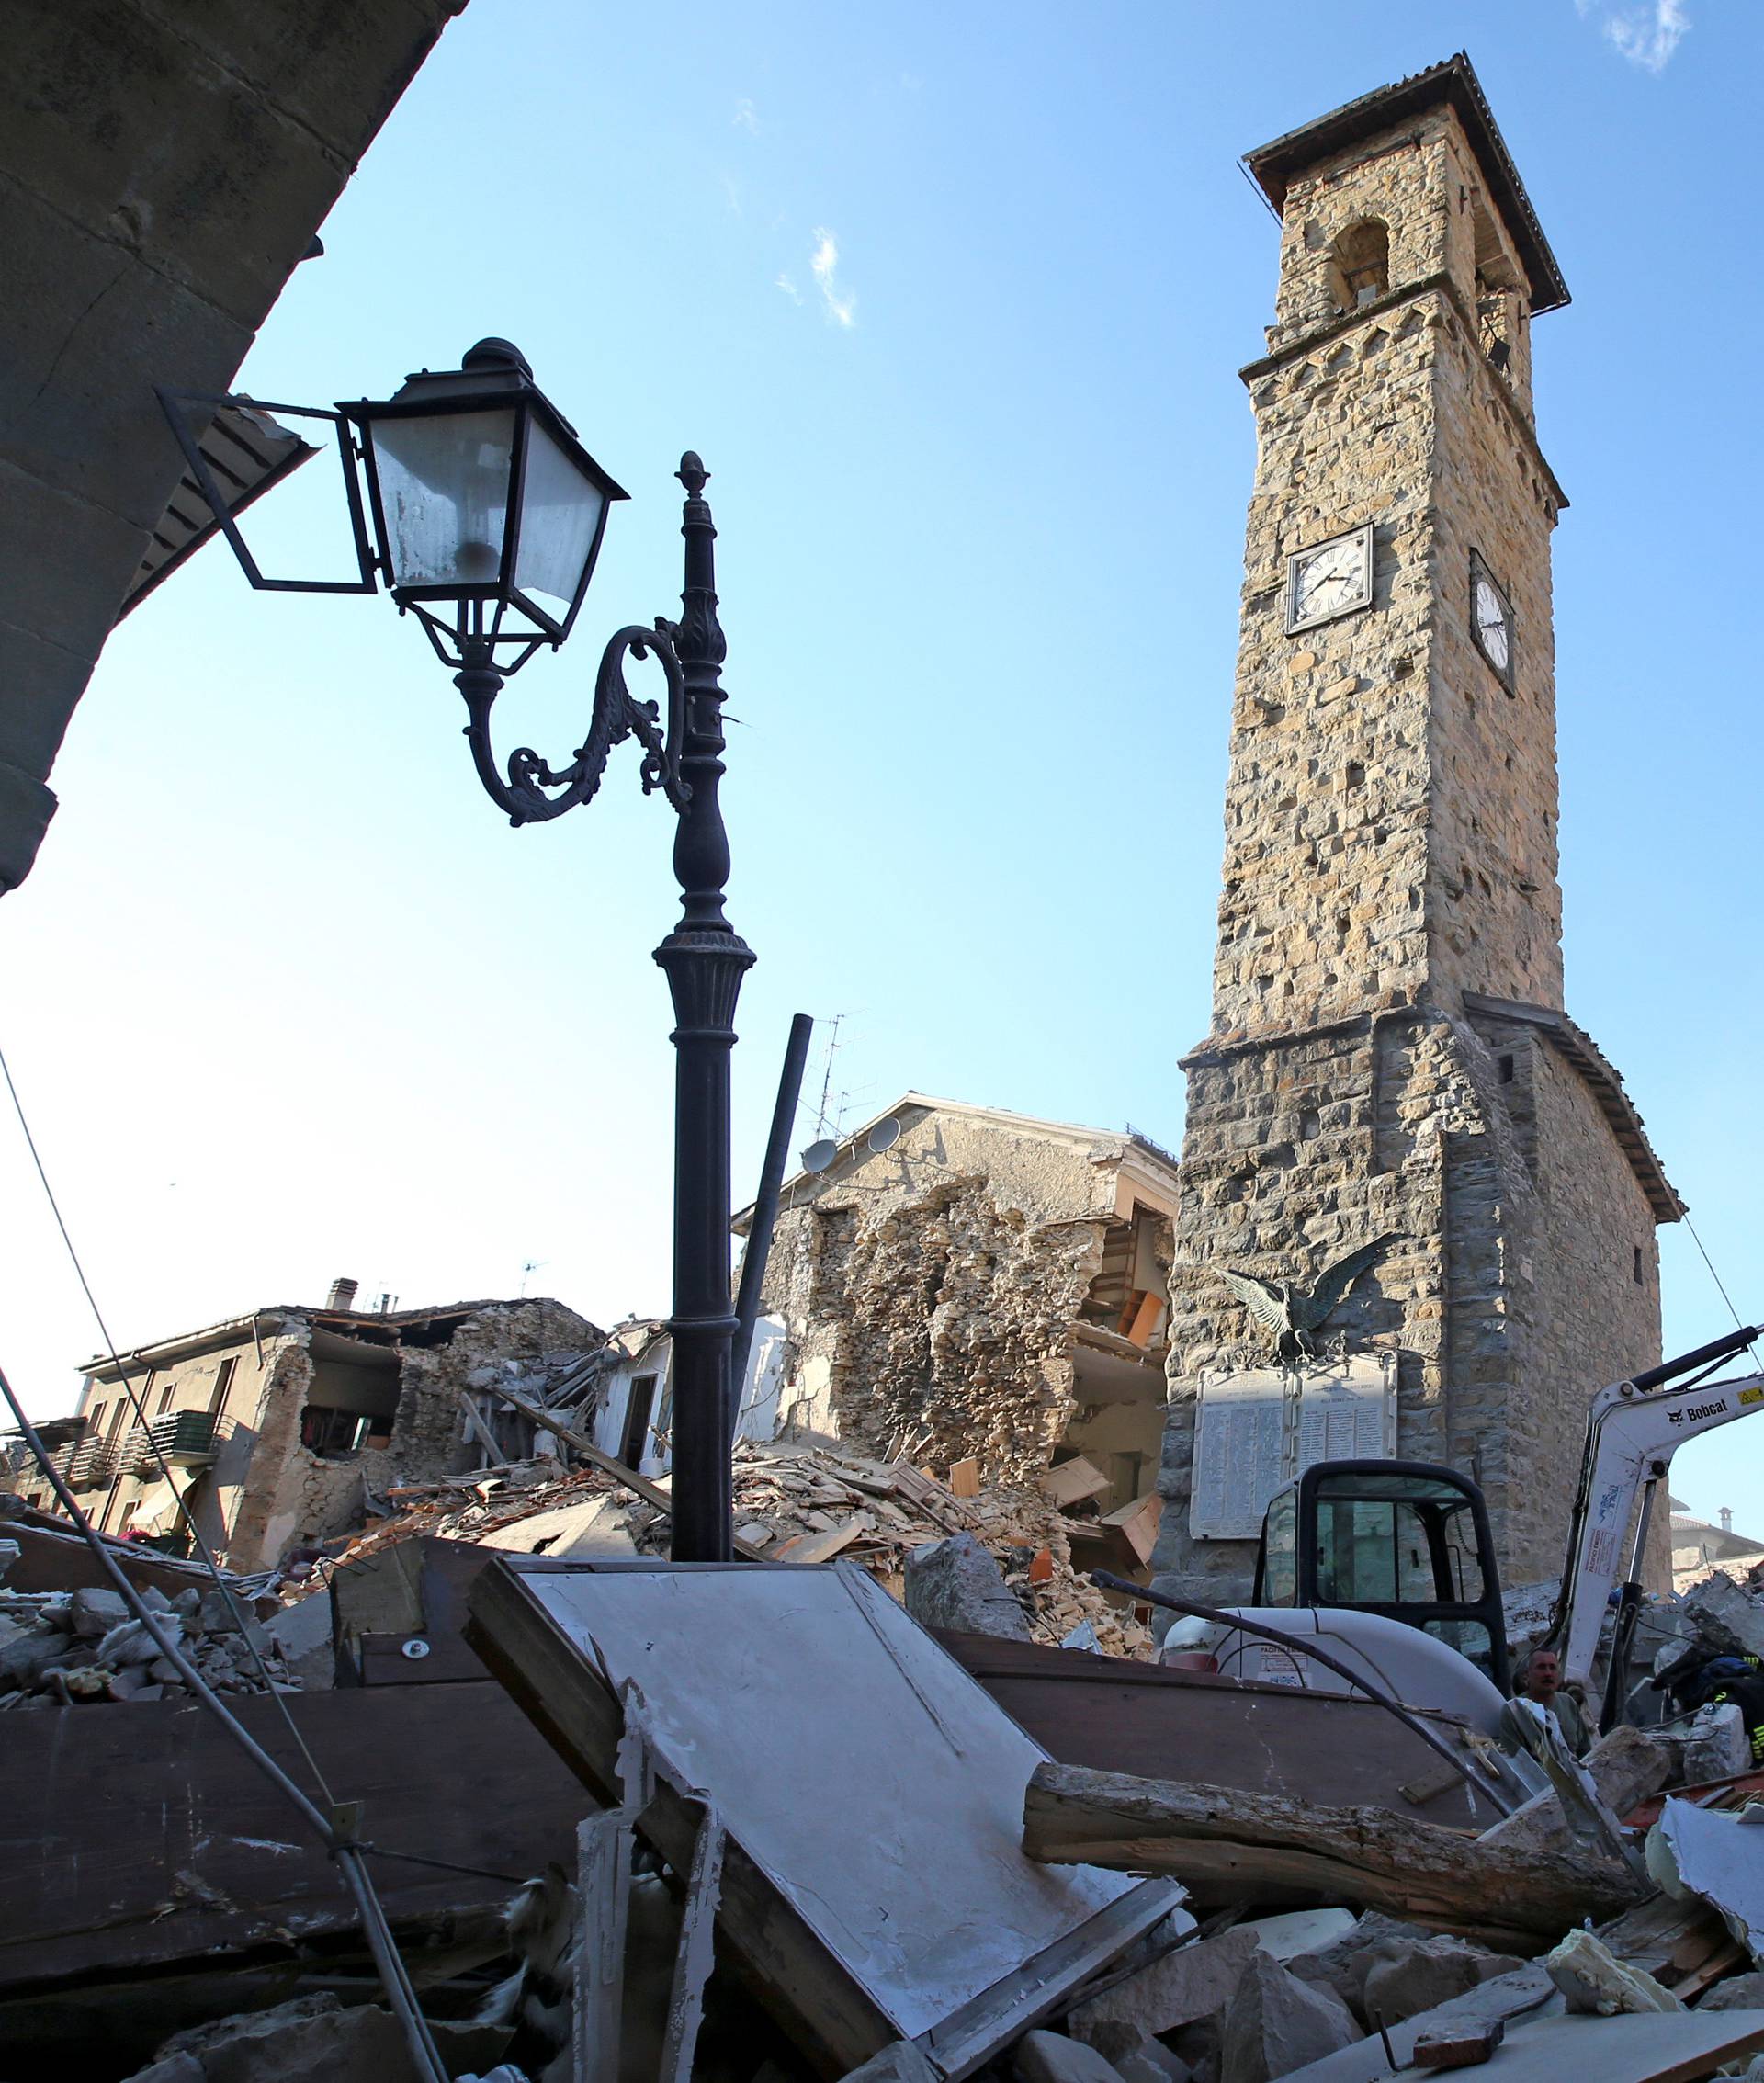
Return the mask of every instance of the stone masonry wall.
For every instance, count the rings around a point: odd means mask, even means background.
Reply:
[[[779,1416],[786,1429],[829,1432],[878,1455],[902,1447],[933,1466],[977,1455],[988,1482],[1032,1480],[1043,1471],[1074,1409],[1071,1332],[1102,1256],[1104,1233],[1114,1212],[1114,1138],[1090,1145],[967,1115],[907,1107],[899,1141],[882,1154],[861,1150],[800,1189],[806,1197],[778,1216],[763,1303],[785,1322],[786,1343]]]

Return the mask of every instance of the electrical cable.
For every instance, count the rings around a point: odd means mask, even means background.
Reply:
[[[1687,1211],[1682,1211],[1680,1217],[1735,1322],[1736,1328],[1742,1330],[1747,1328],[1735,1305]],[[1759,1362],[1756,1345],[1752,1344],[1747,1348],[1758,1370],[1764,1372],[1764,1363]]]

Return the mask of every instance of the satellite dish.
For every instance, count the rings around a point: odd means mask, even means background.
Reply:
[[[888,1116],[876,1124],[870,1131],[867,1139],[868,1148],[873,1154],[880,1154],[892,1147],[899,1138],[902,1129],[898,1117]]]
[[[833,1162],[838,1153],[838,1144],[831,1139],[822,1138],[811,1144],[801,1154],[802,1168],[810,1174],[818,1174],[828,1169]]]

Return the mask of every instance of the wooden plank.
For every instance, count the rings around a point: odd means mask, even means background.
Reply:
[[[6,1579],[7,1590],[27,1592],[94,1588],[113,1589],[111,1579],[71,1523],[20,1506],[16,1512],[0,1519],[0,1537],[17,1542],[21,1554]],[[129,1581],[139,1589],[154,1588],[172,1599],[193,1585],[205,1591],[212,1587],[206,1567],[180,1564],[139,1543],[105,1539],[105,1547]]]
[[[199,1707],[163,1702],[9,1715],[4,1726],[7,1794],[0,1813],[0,1994],[189,1961],[352,1931],[357,1918],[333,1862],[264,1776]],[[498,1913],[513,1881],[572,1861],[575,1823],[586,1806],[580,1788],[494,1683],[288,1694],[287,1706],[340,1798],[364,1801],[364,1837],[387,1847],[484,1870],[480,1877],[382,1859],[371,1870],[394,1925],[443,1931],[463,1908]],[[272,1699],[241,1695],[230,1704],[251,1733],[300,1783],[311,1779]]]
[[[1142,1293],[1130,1325],[1125,1332],[1132,1342],[1143,1348],[1148,1345],[1163,1314],[1167,1297],[1154,1290]]]
[[[1625,1872],[1548,1852],[1518,1852],[1374,1807],[1334,1808],[1219,1787],[1048,1764],[1036,1769],[1025,1795],[1023,1845],[1031,1858],[1232,1885],[1261,1900],[1295,1891],[1477,1937],[1509,1950],[1536,1950],[1587,1917],[1610,1915],[1636,1896],[1637,1885]]]
[[[1080,1454],[1049,1468],[1040,1480],[1042,1492],[1061,1510],[1108,1491],[1111,1487],[1110,1478]]]
[[[952,1463],[949,1472],[948,1489],[953,1496],[963,1499],[979,1496],[982,1485],[979,1461],[972,1456]]]

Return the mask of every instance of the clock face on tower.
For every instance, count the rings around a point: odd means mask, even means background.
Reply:
[[[1510,604],[1477,553],[1471,552],[1470,602],[1472,627],[1476,644],[1504,686],[1510,692],[1513,685],[1513,622]]]
[[[1366,607],[1372,601],[1373,560],[1373,527],[1368,524],[1301,550],[1288,558],[1285,629],[1290,634]]]

